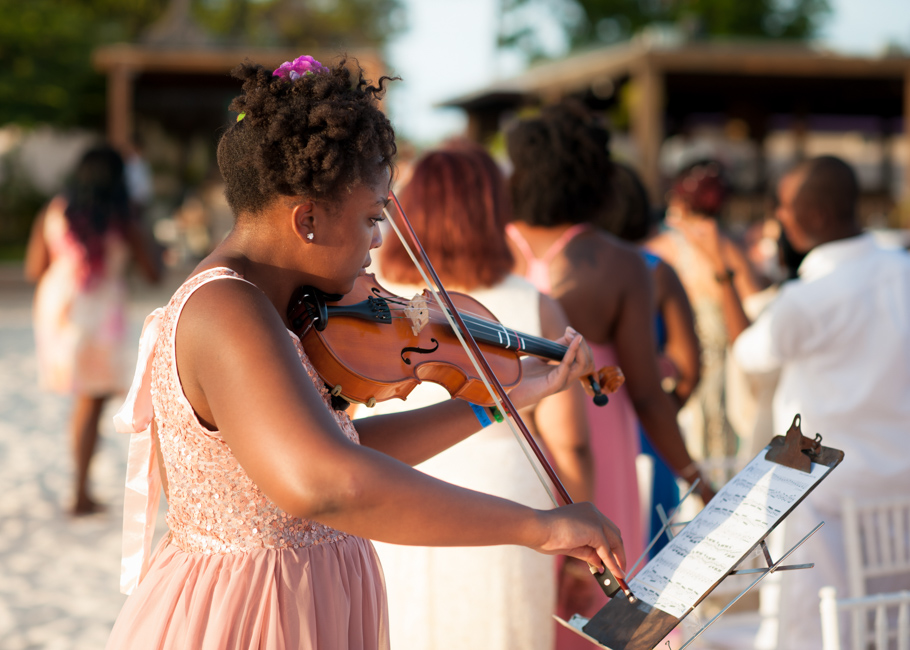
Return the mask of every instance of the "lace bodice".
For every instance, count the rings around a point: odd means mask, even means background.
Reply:
[[[264,495],[248,476],[217,431],[210,431],[201,425],[184,394],[177,374],[174,343],[177,322],[184,305],[194,291],[207,282],[227,278],[246,281],[231,269],[217,268],[205,271],[191,278],[179,288],[166,307],[152,362],[151,391],[159,442],[169,487],[167,521],[174,545],[185,551],[209,554],[239,552],[257,548],[277,549],[307,547],[344,538],[346,534],[313,521],[297,518],[284,512]],[[287,332],[293,339],[302,364],[344,433],[354,442],[360,441],[347,413],[331,410],[329,393],[308,359],[298,338],[293,333]]]

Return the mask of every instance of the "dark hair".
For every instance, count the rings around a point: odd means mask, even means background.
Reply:
[[[807,204],[842,223],[851,223],[855,218],[859,192],[858,180],[851,166],[839,158],[832,156],[820,156],[808,160],[796,166],[790,173],[799,173],[804,176],[794,201],[795,207],[807,206]]]
[[[508,274],[514,262],[506,242],[505,227],[511,217],[507,188],[501,170],[487,152],[477,145],[458,141],[447,144],[447,148],[426,153],[415,165],[410,181],[400,194],[402,206],[443,282],[470,289],[480,286],[487,287],[497,284]],[[377,252],[384,276],[395,282],[418,283],[421,277],[398,239],[391,236]]]
[[[104,269],[106,239],[111,232],[124,237],[128,222],[133,215],[129,200],[124,171],[124,162],[119,153],[110,146],[102,145],[89,149],[79,161],[63,193],[66,200],[65,216],[72,234],[84,246],[88,268],[87,283],[99,276]]]
[[[218,164],[226,186],[226,198],[235,216],[258,213],[279,195],[292,196],[300,195],[331,200],[362,182],[369,182],[385,169],[392,171],[396,150],[393,127],[377,105],[389,77],[381,77],[376,87],[363,78],[363,71],[355,62],[353,74],[343,58],[326,71],[306,74],[294,80],[275,75],[264,67],[247,62],[233,69],[232,75],[243,82],[241,94],[232,101],[229,108],[243,116],[226,130],[218,146]]]
[[[566,101],[560,104],[545,108],[538,117],[518,122],[506,135],[507,149],[514,168],[510,181],[515,218],[533,225],[550,226],[565,223],[589,222],[604,208],[609,198],[609,185],[605,180],[611,169],[609,154],[609,132],[584,106],[576,102]]]
[[[712,160],[702,160],[690,164],[684,168],[677,174],[670,191],[671,197],[678,199],[684,203],[692,212],[709,217],[718,217],[728,194],[728,185],[725,179],[722,166],[719,162]]]
[[[609,207],[597,215],[593,222],[597,226],[625,241],[638,242],[646,238],[651,233],[653,222],[647,191],[638,174],[630,167],[621,163],[614,163],[613,169],[607,181],[611,185],[613,197]]]

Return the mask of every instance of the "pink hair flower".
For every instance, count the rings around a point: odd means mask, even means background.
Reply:
[[[303,55],[292,61],[286,61],[273,71],[273,76],[279,76],[295,80],[308,74],[329,72],[330,70],[312,57],[307,55]]]

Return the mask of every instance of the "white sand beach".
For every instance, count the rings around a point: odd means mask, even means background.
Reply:
[[[38,391],[31,320],[31,287],[20,281],[19,267],[0,268],[0,647],[4,650],[98,650],[103,648],[125,596],[119,593],[119,582],[123,489],[129,437],[115,433],[110,420],[117,406],[114,399],[104,415],[101,438],[92,469],[92,483],[98,499],[107,506],[106,512],[77,519],[66,514],[71,498],[71,468],[67,427],[71,399]],[[174,288],[168,285],[136,291],[130,309],[131,334],[136,341],[144,315],[167,298]],[[162,514],[158,522],[158,536],[165,528]]]

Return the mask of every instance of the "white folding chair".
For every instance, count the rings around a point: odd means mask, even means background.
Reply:
[[[841,647],[840,612],[849,612],[854,622],[851,650],[910,650],[910,591],[876,594],[857,598],[837,599],[835,587],[823,587],[819,592],[823,642],[823,650],[848,650]],[[857,619],[862,623],[857,634],[856,625]]]
[[[893,579],[905,574],[910,582],[910,495],[903,495],[859,498],[845,497],[843,504],[844,541],[847,560],[847,576],[850,598],[857,599],[871,594],[870,581],[885,578]],[[868,631],[868,615],[859,608],[852,613],[852,637],[854,646],[859,648]],[[890,588],[902,589],[905,585],[899,584]]]

